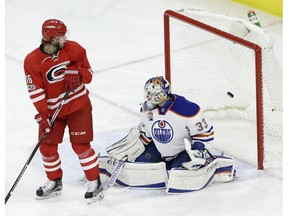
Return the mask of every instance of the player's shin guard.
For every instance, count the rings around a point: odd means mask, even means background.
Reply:
[[[88,181],[93,181],[97,179],[99,175],[98,157],[97,156],[95,152],[92,148],[90,148],[80,154],[78,154],[79,160],[84,172],[86,176]]]
[[[80,157],[79,155],[79,160],[84,172],[86,176],[88,181],[92,181],[98,178],[99,174],[98,158],[97,157],[93,149],[89,149],[86,157]]]
[[[42,156],[43,163],[46,174],[48,179],[53,181],[53,180],[57,179],[61,179],[63,174],[61,167],[61,161],[58,153],[54,155],[49,157]]]
[[[53,181],[56,179],[61,179],[62,177],[61,161],[58,152],[58,145],[56,144],[44,144],[40,146],[40,151],[42,155],[42,159],[45,171],[48,179],[52,181]]]

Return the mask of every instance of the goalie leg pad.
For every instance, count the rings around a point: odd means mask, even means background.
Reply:
[[[196,191],[201,189],[212,183],[214,175],[216,171],[218,160],[217,158],[214,160],[209,164],[208,165],[196,170],[188,170],[184,168],[174,168],[170,171],[169,176],[168,184],[166,190],[167,193],[183,193]]]
[[[222,156],[216,156],[218,160],[218,163],[217,163],[215,175],[213,179],[213,182],[228,182],[233,180],[234,178],[235,169],[234,166],[234,159],[230,157]]]
[[[166,165],[164,162],[154,163],[129,162],[126,162],[118,176],[116,183],[122,186],[137,188],[150,189],[155,189],[166,188],[168,177],[166,169]],[[104,171],[107,176],[111,176],[115,168],[117,162],[109,157],[99,157],[99,162],[100,172],[103,174]]]
[[[214,182],[228,182],[233,180],[234,176],[234,159],[229,157],[221,156],[216,156],[216,159],[206,166],[197,170],[189,170],[182,168],[175,168],[170,171],[169,176],[168,185],[166,191],[168,193],[182,193],[196,191],[201,189]]]

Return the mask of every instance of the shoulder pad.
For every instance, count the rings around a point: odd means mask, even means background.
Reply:
[[[170,109],[172,111],[176,113],[185,117],[191,117],[197,115],[200,110],[200,109],[199,105],[188,100],[185,97],[177,95],[173,95],[175,96],[175,101]]]

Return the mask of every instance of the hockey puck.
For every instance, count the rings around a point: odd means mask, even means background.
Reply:
[[[232,92],[227,92],[227,95],[232,98],[234,97],[234,94],[230,93]]]

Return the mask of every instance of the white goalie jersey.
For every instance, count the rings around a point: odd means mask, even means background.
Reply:
[[[201,189],[210,183],[215,182],[227,182],[232,180],[234,176],[234,159],[222,156],[214,156],[207,150],[214,140],[214,130],[212,126],[205,117],[199,106],[195,103],[189,101],[182,96],[170,93],[170,87],[168,82],[162,77],[154,77],[147,81],[144,88],[145,94],[145,101],[140,110],[141,116],[141,121],[137,129],[132,127],[129,134],[122,139],[106,148],[107,153],[110,157],[104,158],[103,169],[112,176],[113,165],[109,160],[125,161],[125,165],[119,175],[116,181],[119,185],[141,188],[166,188],[167,193],[179,193],[190,192]],[[159,154],[156,152],[156,160],[148,161],[142,159],[144,156],[146,160],[155,149],[153,143],[163,159],[159,158]],[[152,144],[151,149],[142,144],[148,145]],[[170,163],[177,161],[172,167]],[[120,173],[116,168],[114,173]]]
[[[204,116],[203,113],[198,105],[189,101],[180,95],[171,94],[172,100],[168,100],[161,108],[148,109],[146,103],[144,103],[141,109],[141,117],[142,121],[139,125],[140,134],[140,138],[144,144],[148,144],[152,141],[154,142],[158,150],[161,154],[163,158],[168,158],[176,155],[185,150],[184,139],[185,138],[192,142],[199,141],[209,146],[214,141],[214,132],[213,127]]]

